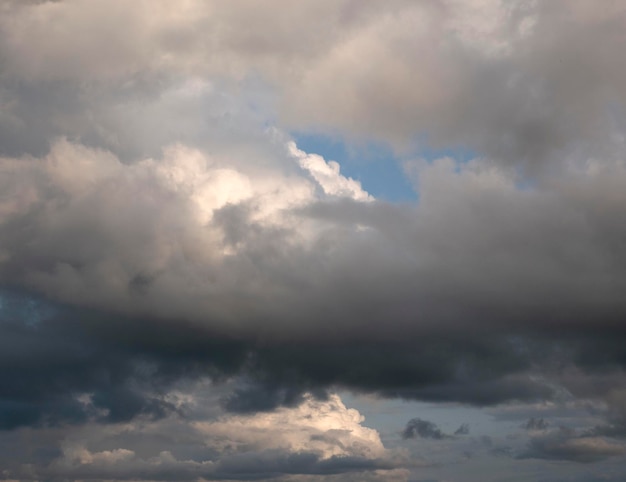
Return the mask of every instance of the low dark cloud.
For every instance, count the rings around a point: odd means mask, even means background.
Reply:
[[[248,351],[245,344],[222,337],[215,339],[199,327],[145,324],[140,320],[102,314],[93,311],[60,307],[45,303],[51,314],[43,315],[32,307],[31,299],[20,294],[3,292],[0,325],[2,351],[1,376],[3,381],[0,396],[2,408],[0,423],[4,429],[27,425],[67,422],[79,423],[91,419],[107,422],[129,421],[138,416],[162,417],[174,409],[163,397],[170,385],[180,379],[213,376],[218,380],[239,372]],[[80,394],[89,395],[88,403],[79,401]]]
[[[305,344],[269,342],[248,336],[234,337],[198,324],[182,321],[133,318],[35,300],[29,295],[4,292],[1,324],[3,381],[1,395],[3,407],[1,421],[3,428],[64,422],[79,423],[91,419],[106,422],[129,421],[138,416],[161,417],[178,410],[164,396],[180,380],[212,379],[217,382],[243,377],[241,385],[222,397],[222,406],[233,413],[252,413],[297,406],[307,392],[324,401],[329,389],[347,388],[354,391],[415,400],[450,401],[487,405],[512,400],[526,401],[545,400],[557,395],[552,386],[532,375],[532,359],[518,351],[501,349],[508,341],[494,338],[489,341],[499,349],[491,352],[483,341],[467,338],[453,342],[439,336],[423,337],[417,342],[330,342],[322,340]],[[77,398],[82,394],[89,395],[88,403]],[[479,358],[475,350],[485,346]],[[523,341],[532,347],[533,340]]]
[[[225,410],[236,413],[252,413],[275,410],[278,407],[294,407],[298,405],[303,401],[306,388],[301,385],[283,386],[269,386],[260,381],[237,388],[233,392],[223,399],[222,404]],[[307,391],[318,399],[322,400],[328,397],[322,389]]]
[[[43,302],[34,303],[32,297],[4,291],[0,330],[2,334],[3,382],[1,394],[3,405],[1,424],[6,428],[35,424],[65,422],[79,423],[91,418],[105,422],[127,421],[141,415],[161,417],[175,409],[162,398],[171,385],[183,378],[211,377],[218,382],[233,376],[246,375],[251,381],[223,399],[225,409],[243,413],[270,410],[280,406],[294,406],[300,403],[304,392],[309,392],[324,400],[326,388],[333,386],[371,392],[402,391],[407,397],[420,398],[419,386],[428,386],[440,380],[464,384],[468,382],[455,381],[454,367],[462,360],[448,360],[446,368],[438,372],[425,372],[423,366],[429,362],[425,355],[415,358],[408,349],[401,357],[396,345],[344,344],[334,347],[321,343],[295,349],[281,344],[266,345],[249,338],[235,339],[191,323],[155,322]],[[89,403],[80,402],[77,398],[81,394],[89,394]],[[397,352],[394,358],[384,356],[385,350]],[[443,389],[439,396],[445,400],[448,395]],[[369,372],[361,370],[369,360]]]

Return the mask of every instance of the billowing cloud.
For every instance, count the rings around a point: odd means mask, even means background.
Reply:
[[[561,153],[615,152],[612,139],[624,128],[621,113],[626,71],[619,56],[624,44],[622,32],[625,12],[619,2],[601,10],[590,7],[587,2],[521,2],[489,1],[385,2],[278,2],[251,7],[238,1],[226,3],[189,0],[172,7],[169,2],[92,2],[69,0],[58,2],[4,2],[0,31],[5,68],[12,78],[34,82],[59,82],[76,79],[97,83],[127,79],[140,83],[143,77],[181,75],[222,76],[236,81],[257,74],[279,91],[279,108],[283,119],[295,126],[337,129],[362,137],[374,137],[404,144],[422,140],[438,147],[465,145],[510,163],[526,165],[537,171],[548,161],[558,161]],[[89,32],[88,41],[75,42]]]

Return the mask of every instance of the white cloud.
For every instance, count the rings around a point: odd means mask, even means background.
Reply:
[[[48,154],[41,158],[0,158],[0,169],[3,173],[3,188],[0,202],[1,224],[7,226],[33,214],[40,231],[36,242],[21,246],[45,262],[38,267],[11,274],[12,280],[42,291],[59,300],[96,306],[114,305],[132,313],[165,309],[163,314],[192,316],[214,314],[221,318],[239,304],[236,292],[280,293],[282,286],[260,280],[269,274],[262,272],[250,277],[252,266],[241,266],[248,274],[244,275],[227,264],[246,262],[237,252],[255,248],[259,235],[278,235],[284,249],[301,249],[314,244],[326,225],[296,214],[297,210],[327,198],[365,200],[371,197],[354,181],[343,177],[319,156],[310,157],[290,144],[280,145],[284,140],[274,132],[268,132],[265,144],[279,143],[277,150],[282,156],[265,165],[258,165],[240,153],[225,152],[212,156],[198,149],[176,144],[166,148],[161,158],[147,158],[126,165],[108,151],[90,148],[62,139],[53,144]],[[163,305],[150,297],[134,297],[128,289],[139,278],[149,280],[156,297],[169,300]],[[3,252],[5,270],[16,258],[6,246]],[[213,278],[219,273],[218,283],[198,283],[201,278]],[[309,166],[303,159],[315,159],[315,168]],[[248,278],[242,285],[240,274]]]
[[[351,198],[357,201],[369,201],[374,200],[372,196],[362,189],[360,182],[345,177],[340,174],[340,165],[335,161],[326,161],[322,156],[315,154],[309,154],[297,148],[294,142],[289,142],[288,147],[289,153],[298,160],[301,166],[309,172],[322,188],[325,194],[331,196]]]
[[[199,422],[194,424],[195,428],[205,435],[207,445],[224,450],[225,447],[251,447],[262,450],[277,449],[293,452],[309,451],[319,454],[322,459],[327,459],[333,456],[352,456],[370,458],[385,457],[385,449],[377,432],[362,425],[364,418],[356,409],[347,409],[337,394],[331,394],[328,400],[316,400],[307,394],[303,403],[295,408],[280,408],[273,412],[250,415],[226,416],[215,422]]]

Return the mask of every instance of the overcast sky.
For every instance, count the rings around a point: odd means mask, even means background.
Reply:
[[[626,1],[543,0],[0,0],[0,481],[126,481],[273,480],[289,482],[348,481],[622,481],[626,473]]]

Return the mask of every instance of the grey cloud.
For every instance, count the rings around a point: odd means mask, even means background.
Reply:
[[[4,429],[27,425],[81,423],[91,420],[112,423],[143,417],[158,418],[181,411],[163,397],[180,380],[209,377],[218,382],[244,374],[250,381],[221,398],[224,409],[238,413],[251,413],[298,405],[306,391],[324,400],[327,388],[335,386],[405,398],[471,401],[472,393],[478,386],[470,380],[458,379],[453,372],[461,360],[457,358],[448,359],[444,370],[437,372],[423,368],[439,360],[426,353],[419,357],[410,356],[413,345],[405,346],[403,356],[397,344],[344,344],[334,347],[323,341],[308,347],[261,343],[251,338],[234,338],[208,328],[182,322],[131,318],[45,303],[36,310],[38,321],[32,314],[31,298],[4,292],[1,328],[2,338],[2,414],[0,425]],[[510,394],[497,391],[481,398],[484,403],[507,400]],[[459,386],[451,392],[437,387],[445,379],[449,387]],[[90,394],[88,403],[79,402],[79,394]],[[465,357],[462,344],[455,350]],[[393,359],[387,359],[386,353],[397,353]]]
[[[222,404],[227,411],[237,413],[253,413],[273,410],[279,407],[293,407],[299,405],[303,400],[305,387],[301,385],[283,386],[285,385],[269,386],[258,382],[254,384],[237,388],[230,394],[222,400]],[[324,399],[328,395],[321,389],[314,390],[310,392],[319,399]]]
[[[493,442],[492,437],[486,435],[482,435],[479,440],[482,444],[488,447],[492,447],[493,446]]]
[[[407,422],[406,426],[402,433],[402,437],[405,439],[410,439],[418,437],[429,439],[441,440],[452,437],[445,434],[432,422],[416,418]]]
[[[221,461],[217,470],[218,474],[230,474],[234,477],[243,478],[247,475],[254,479],[275,477],[284,474],[333,474],[351,472],[359,472],[377,470],[388,470],[394,468],[394,465],[387,461],[372,460],[356,457],[332,457],[326,460],[319,460],[319,457],[311,453],[304,453],[285,456],[281,454],[254,454],[238,457],[234,457]]]
[[[144,2],[0,2],[0,286],[0,428],[57,427],[95,422],[107,425],[193,416],[167,398],[178,384],[207,378],[215,382],[215,406],[239,415],[298,406],[310,392],[323,401],[331,388],[344,388],[386,397],[490,405],[504,402],[585,399],[609,405],[606,421],[582,437],[559,431],[532,440],[528,453],[537,458],[592,461],[620,451],[618,445],[601,437],[623,435],[624,405],[615,389],[624,383],[626,291],[624,131],[623,7],[616,3],[603,10],[577,2],[275,2],[276,8],[239,2],[153,2],[147,14]],[[348,139],[384,140],[410,158],[412,146],[461,150],[474,160],[433,159],[405,163],[420,198],[413,206],[325,197],[323,187],[290,155],[277,125],[310,129]],[[335,466],[375,468],[377,462],[344,459],[331,461],[273,453],[249,470],[333,472]],[[204,469],[186,468],[196,478]],[[55,454],[41,452],[46,464]]]
[[[277,451],[267,451],[253,454],[246,454],[223,457],[218,463],[173,460],[170,453],[163,453],[157,458],[145,460],[130,460],[113,463],[108,467],[103,464],[85,464],[72,467],[54,466],[41,470],[36,470],[33,474],[15,472],[15,476],[25,476],[24,480],[37,480],[28,476],[54,478],[62,480],[115,478],[113,480],[166,480],[179,481],[203,479],[208,480],[266,480],[288,475],[320,475],[353,474],[376,471],[387,471],[396,467],[388,461],[367,459],[356,457],[333,457],[322,461],[315,453],[290,454]],[[13,476],[12,470],[6,475]],[[111,452],[114,457],[117,452]]]
[[[612,220],[622,212],[620,181],[624,175],[618,166],[594,173],[590,186],[575,175],[554,190],[520,191],[505,178],[471,165],[456,173],[450,160],[441,160],[420,170],[422,200],[417,207],[309,199],[306,206],[281,211],[285,221],[267,224],[256,219],[267,197],[259,196],[217,207],[210,222],[198,222],[196,196],[205,196],[210,207],[215,172],[221,173],[201,151],[176,150],[160,159],[125,165],[108,153],[62,141],[45,160],[9,160],[3,199],[11,213],[0,233],[6,257],[0,271],[5,283],[69,303],[92,306],[91,341],[100,350],[99,336],[119,338],[128,350],[121,380],[127,380],[135,359],[145,356],[164,369],[194,374],[209,356],[201,347],[212,347],[216,365],[205,365],[210,375],[247,372],[270,394],[261,405],[266,409],[298,399],[300,393],[335,385],[395,397],[428,400],[452,400],[484,405],[513,400],[540,400],[555,396],[554,387],[534,375],[558,362],[592,370],[599,361],[623,367],[620,318],[624,310],[621,275],[625,264],[616,248],[623,234]],[[201,173],[172,183],[184,165]],[[317,230],[312,239],[297,243],[300,228]],[[240,396],[231,406],[240,411],[246,404]],[[115,336],[103,328],[108,324],[120,330]],[[85,162],[83,169],[75,172],[72,162]],[[156,338],[152,323],[168,341]],[[236,250],[236,255],[222,257],[223,250]],[[233,169],[233,182],[245,184]],[[145,409],[157,413],[157,405],[147,404]],[[127,322],[110,323],[117,315]],[[85,180],[94,188],[83,189]]]
[[[185,409],[201,416],[196,419],[172,413],[161,419],[139,418],[133,422],[113,423],[105,427],[93,421],[77,426],[27,428],[0,432],[0,462],[3,468],[3,477],[24,480],[74,480],[78,478],[120,480],[195,480],[200,477],[210,480],[262,480],[294,475],[351,475],[376,480],[392,480],[394,471],[406,461],[384,450],[375,431],[359,425],[359,421],[335,398],[321,405],[309,399],[306,407],[293,408],[291,413],[229,418],[221,411],[208,415],[205,408],[217,400],[212,384],[201,386],[178,387],[167,395],[172,396],[178,392],[189,406]],[[324,423],[317,423],[316,417],[321,417]]]
[[[587,432],[588,436],[603,436],[623,439],[626,435],[626,393],[621,384],[612,386],[616,387],[608,391],[604,397],[607,408],[604,414],[605,423],[598,425]]]
[[[256,74],[276,90],[283,120],[300,127],[312,127],[368,138],[374,137],[403,145],[418,141],[440,149],[459,145],[525,170],[531,174],[553,172],[544,164],[559,165],[566,155],[582,161],[594,154],[612,155],[620,149],[613,139],[624,129],[622,106],[626,73],[619,54],[624,46],[621,30],[625,12],[618,3],[600,11],[583,1],[539,3],[517,2],[355,2],[347,0],[339,2],[277,2],[273,9],[234,2],[222,5],[193,1],[172,7],[168,2],[157,2],[148,17],[139,3],[129,7],[125,2],[8,3],[0,31],[5,69],[15,82],[77,81],[85,87],[94,82],[98,87],[86,95],[97,96],[102,85],[112,81],[131,83],[148,74],[156,78],[183,74],[228,79],[231,85]],[[90,42],[74,41],[85,31],[90,31]]]
[[[8,429],[26,425],[52,425],[67,423],[82,423],[92,420],[108,423],[128,421],[137,417],[158,418],[178,411],[164,396],[168,389],[182,380],[212,376],[218,380],[240,372],[249,348],[240,342],[222,337],[214,339],[204,330],[146,323],[141,320],[107,316],[95,312],[61,307],[34,323],[28,310],[30,301],[22,296],[3,292],[0,328],[2,335],[1,377],[3,381],[0,393],[0,428]],[[80,395],[88,395],[88,401],[80,401]]]
[[[453,435],[446,434],[439,429],[435,423],[418,418],[415,418],[408,421],[402,433],[402,437],[405,439],[412,439],[418,437],[428,439],[441,440],[454,438],[454,436],[469,434],[469,425],[465,423],[460,426],[454,433]]]
[[[491,405],[513,400],[530,402],[540,400],[551,399],[554,395],[554,391],[551,387],[540,381],[534,380],[531,374],[523,373],[519,375],[503,374],[497,377],[488,377],[488,381],[478,379],[459,377],[451,377],[448,381],[442,380],[443,383],[434,383],[421,387],[403,387],[396,389],[382,390],[382,394],[392,397],[436,401],[454,400],[479,406]],[[458,370],[464,369],[464,361],[454,362]],[[491,359],[490,363],[497,364],[496,359]],[[509,362],[513,360],[502,360]]]
[[[511,447],[507,446],[499,446],[494,448],[489,451],[490,454],[496,457],[502,457],[509,458],[514,456],[514,451]]]
[[[527,422],[522,425],[522,428],[525,428],[527,430],[544,430],[548,428],[549,424],[549,423],[544,420],[543,418],[537,418],[531,417]]]
[[[625,46],[620,34],[624,13],[621,7],[601,13],[590,10],[586,2],[564,3],[491,2],[487,4],[437,2],[399,3],[387,8],[396,14],[374,17],[362,28],[358,29],[335,50],[310,67],[303,81],[288,91],[287,112],[293,122],[302,125],[312,122],[335,125],[356,135],[369,135],[400,142],[418,138],[424,143],[441,148],[452,145],[462,145],[502,161],[527,168],[528,173],[540,173],[548,162],[559,163],[561,154],[587,152],[592,142],[594,149],[605,150],[611,143],[609,133],[616,123],[620,133],[623,126],[622,114],[612,114],[607,104],[621,105],[625,71],[617,53]],[[368,64],[349,61],[354,52],[367,52],[371,63],[378,66],[374,71]]]
[[[615,443],[601,437],[592,437],[578,436],[570,429],[561,427],[557,430],[541,436],[532,437],[529,443],[527,451],[519,456],[522,458],[534,458],[560,460],[565,460],[583,463],[591,463],[599,461],[612,456],[623,455],[626,451],[626,447],[622,444]]]

